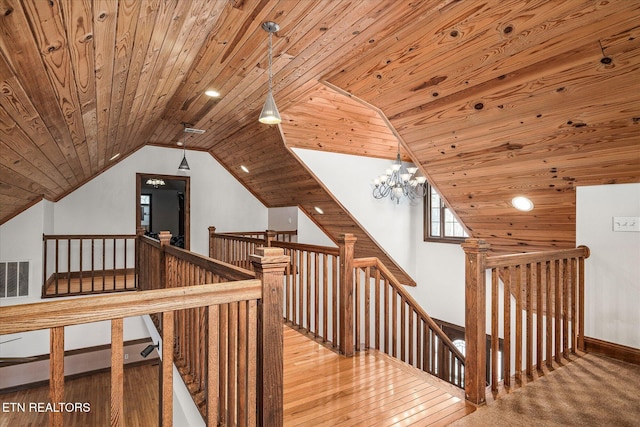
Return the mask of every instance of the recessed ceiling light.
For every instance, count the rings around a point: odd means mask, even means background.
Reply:
[[[243,165],[240,166],[240,167],[242,171],[246,172],[244,173],[249,173],[249,171],[247,167]]]
[[[526,197],[522,196],[517,196],[512,199],[511,203],[513,207],[521,211],[530,211],[533,209],[534,205],[532,201]]]
[[[214,97],[219,97],[220,95],[220,93],[218,91],[214,90],[209,90],[205,91],[205,93],[207,96]]]
[[[316,206],[315,208],[314,206],[315,211],[320,214],[324,214],[324,212],[321,208]]]
[[[183,142],[181,141],[177,141],[176,145],[177,144],[179,146],[183,146]]]
[[[120,156],[120,153],[117,153],[113,155],[109,160],[110,161],[112,161],[116,159]]]

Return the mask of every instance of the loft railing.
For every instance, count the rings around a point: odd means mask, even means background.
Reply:
[[[136,235],[122,235],[43,235],[43,279],[42,298],[136,290],[135,271],[135,243]]]
[[[505,388],[512,385],[512,374],[517,383],[524,382],[523,373],[529,378],[534,378],[534,372],[541,372],[544,366],[551,367],[554,361],[559,364],[566,360],[578,350],[584,351],[584,260],[589,257],[589,248],[582,246],[574,249],[507,255],[489,255],[490,244],[478,239],[469,239],[462,245],[466,255],[466,320],[465,337],[466,359],[466,398],[477,405],[486,401],[486,317],[490,317],[491,352],[489,369],[491,390],[496,393],[501,377]],[[499,363],[500,356],[499,341],[502,341],[502,367]],[[487,276],[491,280],[487,286]]]
[[[407,292],[389,270],[376,258],[354,259],[355,236],[346,234],[340,238],[338,248],[311,245],[267,239],[264,244],[283,249],[290,258],[285,273],[283,318],[291,325],[311,335],[317,340],[347,356],[351,356],[357,351],[375,348],[460,387],[464,385],[464,357],[439,327]],[[231,233],[220,235],[211,235],[211,255],[227,261],[242,259],[247,253],[243,245],[253,244],[252,238],[238,236]]]
[[[260,279],[264,287],[259,302],[244,299],[219,306],[212,315],[203,307],[195,307],[175,312],[171,326],[157,318],[153,320],[162,332],[168,327],[175,331],[174,357],[176,365],[202,415],[209,425],[280,425],[282,420],[282,278],[288,259],[279,248],[256,248],[251,258],[253,272],[169,245],[170,233],[160,233],[160,242],[144,236],[139,237],[138,246],[140,255],[139,270],[140,289],[173,288],[188,290],[202,283],[208,283],[215,287],[224,286],[226,281]],[[208,373],[206,366],[213,359],[216,368],[212,375]],[[212,339],[217,344],[211,349]],[[253,403],[258,398],[258,405]]]
[[[464,375],[465,357],[440,328],[404,288],[384,264],[377,258],[363,258],[353,260],[355,270],[354,303],[355,343],[357,351],[374,348],[413,366],[440,378],[460,388],[464,388]]]
[[[132,293],[102,296],[92,296],[80,299],[53,301],[5,307],[0,307],[0,335],[19,333],[50,328],[50,369],[49,396],[51,402],[64,402],[64,332],[66,326],[111,320],[111,385],[109,402],[104,402],[110,409],[110,426],[124,426],[123,379],[123,318],[161,312],[163,326],[162,335],[159,398],[159,425],[172,426],[173,404],[173,348],[175,339],[174,320],[182,310],[202,308],[209,327],[206,332],[207,353],[211,356],[205,360],[206,382],[210,390],[219,390],[220,370],[220,330],[217,326],[223,307],[235,304],[246,304],[249,308],[246,337],[253,342],[255,336],[262,333],[256,320],[259,314],[256,307],[261,297],[264,285],[271,280],[263,277],[263,281],[256,279],[213,285],[203,285],[173,289],[159,289]],[[245,351],[245,357],[248,361],[245,375],[248,383],[245,401],[248,423],[262,410],[262,403],[256,400],[256,389],[259,385],[250,371],[259,369],[261,355],[270,351],[260,351],[254,347]],[[216,393],[208,393],[206,397],[210,425],[218,425],[216,421],[223,406]],[[49,412],[49,425],[55,427],[66,425],[65,417],[74,416],[58,411]],[[263,374],[261,381],[272,381],[272,377]],[[281,322],[275,329],[281,330]]]

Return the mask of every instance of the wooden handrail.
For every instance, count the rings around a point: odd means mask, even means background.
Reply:
[[[338,256],[340,250],[336,247],[331,247],[316,245],[305,244],[293,242],[273,241],[271,243],[271,247],[277,247],[285,249],[303,251]]]
[[[465,357],[449,338],[409,293],[388,268],[377,257],[354,259],[353,264],[356,275],[355,286],[355,338],[356,350],[362,350],[360,340],[364,336],[364,349],[373,348],[380,350],[413,366],[438,377],[460,388],[464,388],[465,368]],[[370,343],[371,328],[374,328],[374,342]],[[360,323],[364,318],[364,328]],[[375,269],[375,275],[370,271]]]
[[[478,239],[467,239],[462,246],[465,252],[466,287],[465,294],[466,303],[465,336],[467,356],[467,366],[466,398],[475,404],[485,403],[486,382],[489,378],[492,391],[497,392],[500,377],[505,387],[510,387],[512,372],[517,382],[521,382],[523,374],[534,379],[534,370],[542,372],[543,363],[551,368],[553,362],[559,363],[571,353],[584,349],[584,261],[591,254],[585,245],[572,249],[504,255],[489,255],[490,244]],[[484,321],[490,313],[491,363],[487,365],[486,334],[487,329]],[[491,271],[491,284],[486,283],[487,270]],[[503,353],[502,366],[499,365],[499,352]],[[491,372],[487,378],[487,366]],[[510,363],[513,356],[515,367]],[[515,339],[511,338],[515,328]],[[513,307],[516,315],[511,314]]]
[[[184,249],[172,246],[165,246],[165,253],[171,255],[175,256],[191,264],[224,277],[228,280],[245,280],[255,278],[255,273],[251,271],[241,268],[225,262],[216,260],[188,251]]]
[[[240,301],[261,298],[261,283],[258,279],[215,284],[215,287],[210,284],[168,289],[158,289],[125,294],[86,297],[81,299],[65,300],[24,304],[0,308],[0,335],[32,331],[50,328],[68,326],[120,318],[213,305],[225,304]]]
[[[370,258],[366,258],[354,259],[354,266],[359,268],[372,267],[378,269],[394,288],[397,293],[409,304],[418,315],[425,319],[431,329],[437,332],[439,337],[442,341],[456,357],[463,361],[465,360],[465,357],[453,343],[447,335],[443,332],[439,326],[428,314],[416,300],[406,291],[401,283],[385,265],[375,256]]]
[[[135,234],[81,234],[65,235],[61,234],[57,235],[51,235],[43,234],[43,240],[57,240],[80,239],[122,239],[135,238],[138,236]]]

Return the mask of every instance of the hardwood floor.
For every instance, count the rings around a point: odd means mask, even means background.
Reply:
[[[89,274],[81,279],[78,277],[73,277],[69,279],[61,278],[58,281],[58,288],[57,295],[61,296],[66,296],[66,294],[91,293],[111,292],[115,290],[134,289],[136,281],[134,273],[126,274],[119,273],[114,276],[113,274],[103,276],[99,274],[92,278]],[[46,295],[47,297],[56,295],[55,282],[51,282],[46,289]]]
[[[65,402],[72,404],[80,404],[80,410],[74,410],[64,414],[64,427],[109,426],[109,400],[110,372],[105,372],[65,381]],[[151,427],[158,425],[158,364],[146,364],[124,369],[124,415],[125,425]],[[49,400],[48,395],[49,390],[48,385],[0,395],[0,427],[40,427],[48,425],[48,414],[46,405]],[[16,406],[10,407],[11,403],[20,403],[24,405],[24,410]]]
[[[460,418],[474,410],[465,405],[462,391],[376,351],[362,352],[352,358],[345,358],[285,325],[284,378],[284,426],[291,426],[443,426]],[[158,365],[143,365],[125,369],[125,426],[157,426],[157,404]],[[90,402],[90,413],[75,412],[65,415],[64,427],[109,425],[109,373],[105,373],[65,381],[66,402]],[[46,426],[48,421],[47,413],[30,412],[28,405],[25,412],[14,411],[0,412],[0,427],[27,426]],[[0,395],[0,405],[12,402],[48,402],[48,386]]]
[[[362,352],[351,358],[344,358],[289,327],[285,327],[284,380],[284,426],[370,426],[445,425],[458,419],[474,410],[464,403],[463,391],[447,384],[376,351]]]

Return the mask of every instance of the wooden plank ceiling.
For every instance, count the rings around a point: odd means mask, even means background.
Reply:
[[[499,250],[532,250],[575,245],[575,186],[640,181],[640,2],[625,0],[596,1],[592,0],[531,1],[515,0],[424,1],[394,0],[222,0],[214,1],[140,0],[0,0],[0,222],[4,222],[40,199],[57,200],[146,144],[174,147],[183,139],[183,121],[208,132],[186,138],[187,148],[208,151],[268,207],[298,205],[334,238],[345,232],[355,232],[366,255],[385,254],[328,190],[287,149],[292,146],[393,159],[399,141],[407,158],[416,162],[474,237],[485,238]],[[256,122],[267,91],[267,34],[260,25],[269,19],[281,25],[274,37],[274,95],[284,120],[279,127]],[[509,202],[514,195],[527,195],[536,205],[530,213],[515,212]],[[203,95],[208,88],[221,92],[217,99]],[[315,213],[313,206],[323,207],[325,215]],[[248,167],[251,173],[240,172],[240,164]]]

